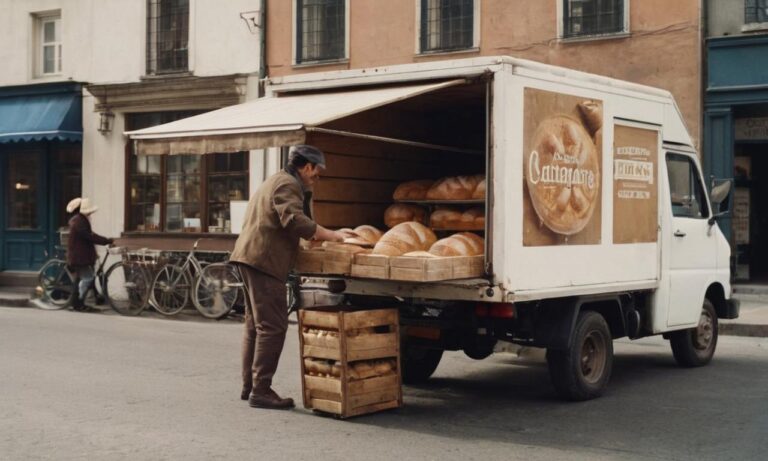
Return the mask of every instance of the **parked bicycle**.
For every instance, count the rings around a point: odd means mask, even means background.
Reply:
[[[237,301],[242,285],[237,272],[233,267],[226,263],[208,263],[197,258],[196,253],[200,239],[197,239],[189,253],[181,261],[163,265],[155,277],[152,286],[150,301],[158,312],[168,316],[177,314],[190,303],[204,316],[208,318],[220,318],[227,315]]]
[[[149,278],[146,272],[138,266],[133,264],[127,264],[121,260],[114,263],[105,271],[105,266],[110,255],[120,255],[124,252],[124,248],[107,246],[107,250],[98,262],[94,280],[86,293],[93,291],[96,300],[105,299],[114,310],[127,316],[140,305],[146,305],[149,292]],[[78,292],[78,279],[75,271],[71,269],[63,258],[56,257],[48,261],[40,270],[38,276],[43,293],[48,302],[40,306],[47,309],[61,309],[70,306]],[[63,248],[57,247],[57,252],[63,252]]]

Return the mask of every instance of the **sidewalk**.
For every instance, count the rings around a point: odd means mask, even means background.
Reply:
[[[720,320],[719,334],[737,336],[768,337],[768,286],[736,285],[734,289],[734,297],[741,301],[740,318],[732,320]],[[44,302],[33,298],[33,289],[26,287],[0,287],[0,306],[7,307],[36,307],[36,303]]]

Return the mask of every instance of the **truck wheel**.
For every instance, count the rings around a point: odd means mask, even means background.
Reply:
[[[402,349],[401,357],[402,377],[403,384],[418,384],[427,381],[435,371],[443,355],[443,351],[439,349],[433,349],[417,346],[412,346],[404,343]]]
[[[675,359],[680,366],[687,367],[698,367],[708,364],[711,360],[715,352],[718,336],[718,322],[716,313],[714,307],[710,301],[705,299],[697,328],[677,331],[670,334],[670,343],[673,353]]]
[[[569,400],[578,401],[588,400],[600,396],[604,390],[612,372],[613,350],[612,337],[608,326],[604,318],[599,313],[591,311],[584,311],[579,314],[569,346],[566,350],[557,350],[551,349],[547,351],[547,359],[551,381],[558,395]]]

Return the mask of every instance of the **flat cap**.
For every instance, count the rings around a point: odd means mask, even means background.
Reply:
[[[313,146],[307,145],[295,145],[297,146],[292,146],[289,152],[289,163],[294,157],[298,156],[302,157],[311,163],[325,169],[326,167],[325,157],[322,151]]]

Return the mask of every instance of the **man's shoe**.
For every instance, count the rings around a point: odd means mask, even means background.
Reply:
[[[241,391],[241,400],[248,400],[252,390],[250,387],[243,387],[243,389]]]
[[[256,408],[275,409],[289,409],[295,407],[293,399],[289,398],[282,398],[271,389],[266,394],[257,394],[251,393],[249,399],[249,406]]]

